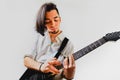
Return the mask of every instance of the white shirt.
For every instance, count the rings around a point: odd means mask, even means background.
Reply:
[[[38,38],[35,44],[33,51],[32,50],[31,54],[26,54],[25,57],[28,56],[26,57],[30,57],[39,62],[43,62],[43,63],[48,59],[53,58],[57,52],[62,42],[65,37],[63,34],[63,32],[60,33],[56,38],[56,42],[51,42],[51,40],[48,32],[46,30],[45,35],[46,36],[41,36],[39,33]],[[58,59],[59,61],[63,62],[65,56],[66,58],[68,55],[73,53],[73,45],[70,40],[69,40],[67,44],[61,53],[61,54]],[[57,80],[59,79],[54,79]]]

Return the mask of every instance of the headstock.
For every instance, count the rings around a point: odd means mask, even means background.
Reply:
[[[116,40],[120,39],[120,31],[115,32],[109,33],[104,36],[104,39],[107,41],[118,41]]]

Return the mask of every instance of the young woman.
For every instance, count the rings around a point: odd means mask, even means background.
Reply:
[[[38,14],[36,22],[36,31],[37,31],[39,35],[35,45],[34,49],[32,53],[28,55],[26,54],[24,58],[24,63],[27,68],[35,70],[46,74],[47,73],[52,73],[52,75],[54,75],[51,80],[64,80],[62,79],[72,80],[74,78],[75,70],[75,63],[74,59],[72,55],[73,51],[73,45],[69,40],[68,42],[58,59],[54,58],[54,57],[58,50],[62,42],[65,37],[61,29],[60,28],[61,18],[59,14],[59,12],[55,4],[53,3],[46,3],[42,5],[38,13]],[[60,66],[63,65],[63,68],[59,69],[56,68],[56,66]],[[41,80],[39,78],[39,75],[37,75],[37,80]],[[50,80],[49,78],[48,80]]]

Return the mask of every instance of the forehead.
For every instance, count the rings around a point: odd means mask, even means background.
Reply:
[[[47,12],[46,11],[45,18],[47,19],[51,19],[56,17],[60,17],[59,16],[56,10],[52,10]]]

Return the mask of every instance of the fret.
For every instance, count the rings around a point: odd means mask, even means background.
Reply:
[[[96,41],[84,48],[78,51],[73,54],[74,59],[76,60],[90,52],[100,46],[107,42],[104,38],[102,38]]]

